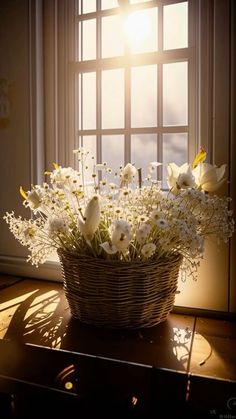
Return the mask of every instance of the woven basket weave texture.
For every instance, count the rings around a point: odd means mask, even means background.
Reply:
[[[173,307],[177,286],[179,270],[182,259],[181,255],[175,254],[157,261],[137,262],[124,262],[113,260],[107,260],[74,254],[59,250],[58,252],[61,264],[64,283],[64,290],[72,315],[84,323],[111,328],[128,328],[133,329],[153,326],[165,320]]]

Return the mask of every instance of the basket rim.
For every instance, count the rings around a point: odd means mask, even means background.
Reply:
[[[59,258],[63,257],[69,257],[77,260],[90,261],[92,264],[92,261],[101,263],[105,265],[130,267],[147,266],[160,264],[172,261],[178,262],[181,264],[183,257],[180,253],[174,252],[168,254],[157,259],[153,259],[151,258],[145,261],[123,261],[112,259],[107,259],[81,254],[74,252],[67,251],[61,248],[60,247],[57,251]]]

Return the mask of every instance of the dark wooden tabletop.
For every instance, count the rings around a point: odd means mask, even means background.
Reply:
[[[136,330],[109,330],[86,325],[72,318],[62,287],[61,283],[24,279],[0,291],[0,339],[13,340],[22,343],[32,344],[45,347],[61,349],[114,359],[143,364],[171,370],[228,380],[236,380],[236,330],[234,321],[219,320],[171,313],[166,321],[152,328]]]
[[[83,324],[71,316],[70,311],[61,283],[8,277],[1,275],[0,298],[0,406],[8,394],[8,406],[11,406],[10,394],[17,394],[18,408],[22,417],[42,417],[49,404],[53,417],[60,417],[62,407],[67,416],[68,409],[74,409],[84,413],[80,417],[88,417],[88,410],[94,418],[99,403],[103,418],[120,417],[159,418],[160,409],[166,412],[166,418],[236,418],[236,329],[233,321],[170,313],[166,321],[154,327],[136,330],[115,330],[100,328]],[[104,409],[109,400],[107,416],[104,416]],[[138,403],[133,412],[134,404],[138,399]],[[128,416],[123,415],[127,411]],[[134,416],[130,416],[132,410]]]

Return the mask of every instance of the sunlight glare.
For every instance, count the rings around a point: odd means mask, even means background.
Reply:
[[[140,11],[136,11],[128,16],[124,24],[124,32],[126,36],[128,41],[131,45],[132,46],[134,46],[138,43],[147,39],[149,35],[150,31],[150,27],[148,18],[146,14],[144,12]]]

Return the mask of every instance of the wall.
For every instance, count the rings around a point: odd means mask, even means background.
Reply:
[[[8,85],[8,99],[10,103],[10,109],[9,118],[3,118],[3,112],[0,124],[0,177],[1,181],[0,194],[0,255],[8,255],[19,256],[25,254],[24,249],[14,239],[2,217],[5,212],[15,208],[16,213],[22,214],[26,214],[22,205],[22,200],[19,194],[19,185],[23,185],[28,190],[30,183],[30,117],[29,106],[30,94],[29,71],[29,21],[28,0],[12,0],[0,2],[0,79],[7,79]]]

